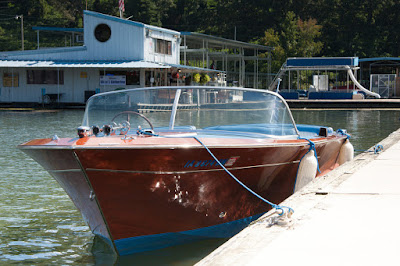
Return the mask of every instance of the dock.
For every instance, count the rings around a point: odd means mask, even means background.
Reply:
[[[273,215],[271,211],[229,240],[195,265],[355,265],[398,265],[400,261],[400,211],[400,128],[380,142],[384,149],[378,154],[371,152],[364,152],[326,175],[315,180],[280,204],[294,209],[294,214],[290,217]]]
[[[286,101],[291,109],[297,109],[301,108],[310,109],[363,109],[400,109],[400,99],[361,99],[359,100],[349,99],[292,99],[287,99]]]

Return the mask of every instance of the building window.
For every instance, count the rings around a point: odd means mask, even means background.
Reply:
[[[140,85],[140,71],[127,71],[126,74],[127,77],[126,78],[127,85]]]
[[[19,77],[18,73],[4,73],[3,76],[3,87],[19,87]]]
[[[27,70],[27,84],[59,84],[63,85],[64,83],[64,71],[52,70]],[[58,76],[58,81],[57,79]]]
[[[100,85],[140,85],[140,71],[106,71],[104,74],[104,71],[100,71]],[[105,76],[110,78],[105,78],[104,75],[105,73]],[[110,81],[112,80],[116,81],[114,82]],[[123,83],[126,82],[125,84]]]
[[[172,55],[172,43],[173,42],[160,39],[155,39],[156,44],[155,47],[155,52],[158,53],[163,54]]]
[[[105,42],[109,40],[111,36],[111,29],[108,25],[104,24],[100,24],[96,26],[94,33],[96,39],[100,42]]]

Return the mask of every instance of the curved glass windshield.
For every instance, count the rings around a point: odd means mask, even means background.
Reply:
[[[88,126],[101,126],[112,123],[119,124],[129,119],[131,128],[141,127],[146,128],[153,126],[155,131],[163,129],[180,129],[184,128],[192,129],[239,131],[248,131],[249,127],[254,132],[272,135],[298,135],[291,113],[283,99],[276,94],[268,91],[236,88],[206,87],[163,87],[125,90],[99,94],[90,98],[87,105],[83,125]]]

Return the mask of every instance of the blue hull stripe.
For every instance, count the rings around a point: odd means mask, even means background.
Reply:
[[[228,238],[233,236],[239,232],[253,221],[259,218],[263,214],[260,214],[230,222],[207,227],[186,231],[179,232],[150,235],[121,239],[114,241],[117,250],[120,255],[126,255],[164,248],[171,246],[178,245],[199,240],[210,238]]]

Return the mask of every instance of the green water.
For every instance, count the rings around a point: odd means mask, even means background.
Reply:
[[[68,197],[55,181],[35,162],[16,148],[18,144],[34,138],[48,138],[56,134],[60,137],[76,136],[76,128],[80,125],[83,111],[74,111],[42,112],[0,112],[0,265],[19,264],[30,265],[145,265],[192,265],[224,242],[226,240],[209,240],[178,247],[173,247],[159,251],[124,257],[118,259],[110,253],[103,243],[93,236],[83,221],[80,215]],[[400,111],[302,111],[297,110],[292,112],[297,123],[322,125],[345,129],[352,134],[351,140],[356,150],[366,150],[400,127]]]

